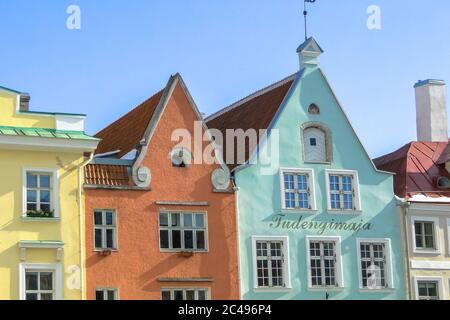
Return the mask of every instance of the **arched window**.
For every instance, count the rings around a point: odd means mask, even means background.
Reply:
[[[302,129],[303,142],[304,160],[305,162],[322,163],[330,163],[332,160],[331,149],[332,151],[331,138],[331,134],[328,128],[318,123],[310,123],[303,126]]]

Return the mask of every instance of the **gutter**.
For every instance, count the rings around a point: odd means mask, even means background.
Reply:
[[[408,213],[411,203],[406,200],[406,199],[395,196],[397,202],[397,206],[404,210],[403,225],[404,229],[403,234],[404,234],[405,258],[405,263],[407,278],[407,298],[408,300],[412,300],[413,295],[412,294],[412,283],[410,267],[410,251],[409,253],[410,247],[408,241],[408,236],[407,217]]]
[[[83,214],[82,191],[83,187],[82,180],[82,170],[92,161],[94,157],[94,153],[91,151],[89,159],[82,163],[77,169],[78,173],[78,205],[79,213],[78,211],[79,219],[79,239],[80,239],[79,243],[80,247],[79,246],[80,254],[80,283],[81,299],[84,300],[86,299],[85,294],[85,277],[84,273],[85,269],[84,249],[83,234],[84,236],[83,221]]]

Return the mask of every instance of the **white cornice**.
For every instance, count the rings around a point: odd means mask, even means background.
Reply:
[[[95,140],[87,140],[65,139],[60,139],[36,137],[14,136],[0,136],[0,149],[24,150],[41,151],[48,151],[71,152],[77,153],[80,152],[93,152],[97,147],[99,141]]]

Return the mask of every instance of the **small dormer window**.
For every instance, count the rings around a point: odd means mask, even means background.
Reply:
[[[313,146],[317,146],[317,139],[315,138],[311,138],[310,141],[310,145]]]
[[[311,115],[320,115],[320,108],[314,103],[309,106],[308,113]]]

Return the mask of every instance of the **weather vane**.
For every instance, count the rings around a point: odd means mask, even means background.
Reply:
[[[307,17],[308,13],[307,8],[307,3],[314,3],[317,1],[315,0],[304,0],[304,11],[303,11],[305,27],[305,42],[308,38],[307,23]]]

